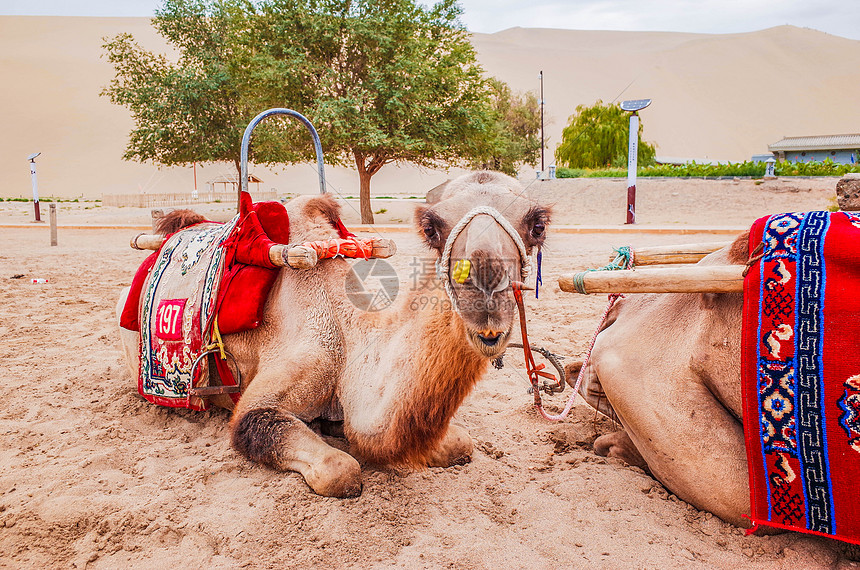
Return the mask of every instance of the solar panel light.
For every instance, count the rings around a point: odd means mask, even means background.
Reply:
[[[629,100],[621,102],[621,109],[630,113],[628,160],[628,179],[626,224],[635,224],[635,208],[636,180],[638,145],[639,118],[638,111],[644,109],[650,105],[652,99],[639,99],[635,100]]]
[[[651,102],[651,99],[638,99],[636,100],[629,100],[621,102],[621,109],[625,111],[631,112],[635,112],[643,109],[649,106]]]

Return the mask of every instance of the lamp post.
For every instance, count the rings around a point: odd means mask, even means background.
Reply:
[[[545,168],[545,162],[544,153],[545,149],[544,136],[544,97],[543,74],[542,69],[539,73],[540,87],[540,109],[541,131],[541,175]]]
[[[34,202],[35,220],[36,222],[40,222],[40,209],[38,191],[36,169],[35,158],[41,154],[39,151],[28,156],[28,159],[30,163],[30,167],[32,186],[33,198]]]
[[[626,219],[626,224],[635,224],[635,204],[636,186],[638,143],[639,120],[638,111],[644,109],[651,103],[651,99],[642,99],[640,100],[630,100],[622,102],[621,109],[630,112],[628,158],[627,208]]]

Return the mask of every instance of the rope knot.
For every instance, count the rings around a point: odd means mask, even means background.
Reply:
[[[574,274],[573,279],[573,283],[577,293],[584,294],[588,294],[584,282],[585,277],[589,272],[598,271],[604,271],[625,270],[634,268],[634,260],[631,246],[621,246],[612,250],[616,253],[616,257],[608,264],[600,268],[593,269],[589,269],[585,271]]]

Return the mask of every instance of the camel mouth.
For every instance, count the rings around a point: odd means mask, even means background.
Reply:
[[[499,333],[493,335],[487,336],[483,334],[479,333],[476,336],[483,344],[489,347],[492,347],[498,344],[503,334]]]
[[[504,332],[495,332],[489,333],[486,331],[470,331],[469,336],[472,343],[481,355],[487,358],[495,358],[504,352],[506,346],[510,331]]]

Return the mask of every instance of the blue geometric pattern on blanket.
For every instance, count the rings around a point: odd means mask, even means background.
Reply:
[[[784,452],[792,456],[796,456],[797,445],[796,440],[796,429],[794,412],[795,388],[794,367],[788,362],[778,362],[761,359],[759,370],[759,382],[760,400],[762,404],[762,441],[765,452]]]
[[[773,221],[769,223],[764,236],[766,246],[767,258],[790,257],[797,254],[797,230],[803,221],[804,217],[804,213],[791,213],[778,216]]]

